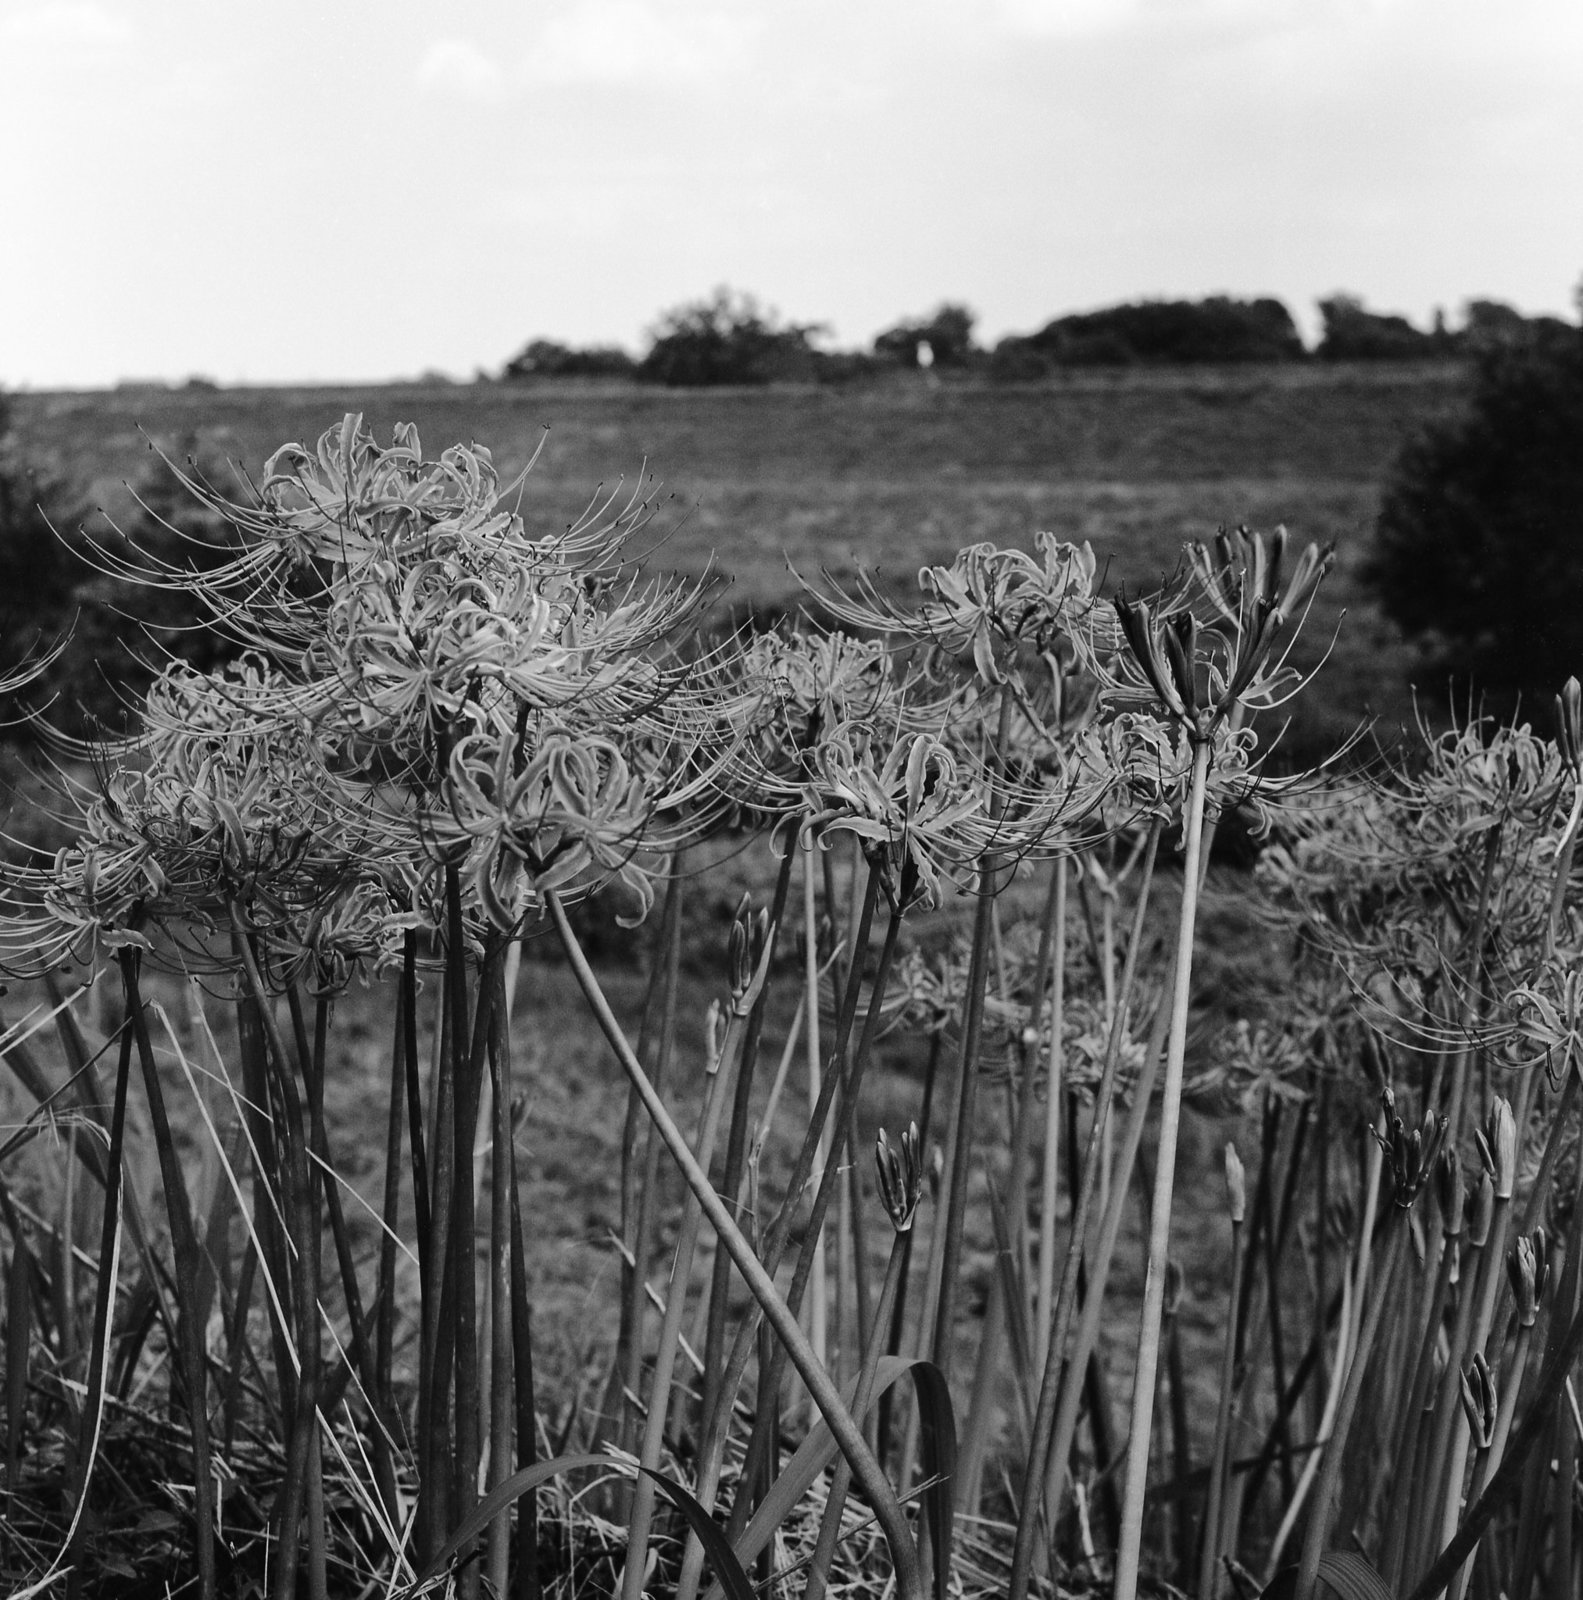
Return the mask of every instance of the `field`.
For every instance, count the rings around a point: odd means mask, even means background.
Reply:
[[[886,384],[847,391],[804,389],[685,392],[561,383],[221,391],[147,389],[15,397],[21,438],[114,515],[127,508],[125,480],[147,469],[149,439],[179,458],[196,447],[254,473],[281,442],[311,441],[348,411],[360,411],[381,438],[396,421],[414,421],[430,449],[469,439],[489,447],[507,475],[539,453],[522,505],[531,526],[553,529],[578,515],[597,492],[656,487],[657,564],[691,574],[712,566],[731,585],[722,602],[747,609],[797,601],[787,562],[811,578],[823,568],[844,579],[862,565],[893,587],[911,585],[917,569],[976,541],[1025,546],[1035,529],[1092,543],[1117,585],[1148,586],[1176,565],[1183,540],[1211,537],[1220,525],[1288,526],[1295,539],[1337,543],[1339,567],[1323,594],[1311,640],[1334,638],[1322,724],[1303,731],[1302,753],[1312,755],[1366,717],[1380,717],[1385,734],[1410,714],[1411,657],[1357,584],[1385,472],[1404,439],[1427,422],[1456,415],[1463,402],[1464,370],[1447,362],[1423,367],[1326,367],[1078,373],[1056,384],[1029,386]]]
[[[939,1147],[932,1184],[910,1166],[929,1270],[898,1277],[916,1307],[907,1342],[942,1362],[963,1450],[954,1495],[965,1518],[956,1572],[974,1596],[1005,1593],[1015,1539],[1042,1522],[1042,1497],[1021,1495],[1024,1463],[1038,1459],[1034,1405],[1046,1343],[1050,1351],[1092,1349],[1066,1369],[1052,1356],[1051,1406],[1060,1451],[1050,1461],[1048,1556],[1032,1557],[1039,1594],[1086,1592],[1108,1578],[1112,1552],[1142,1540],[1145,1589],[1230,1593],[1251,1581],[1234,1563],[1223,1574],[1217,1554],[1258,1564],[1303,1551],[1316,1559],[1336,1500],[1335,1544],[1355,1537],[1396,1584],[1427,1565],[1456,1523],[1467,1437],[1410,1492],[1393,1486],[1390,1448],[1428,1449],[1408,1390],[1429,1378],[1457,1234],[1401,1221],[1425,1185],[1432,1118],[1416,1145],[1387,1113],[1383,1156],[1363,1135],[1374,1124],[1376,1078],[1432,1105],[1441,1082],[1442,1040],[1480,1039],[1478,1082],[1461,1065],[1447,1101],[1499,1146],[1497,1086],[1514,1095],[1529,1228],[1557,1162],[1539,1073],[1508,1071],[1513,1039],[1533,1039],[1538,1000],[1570,948],[1571,914],[1562,915],[1571,847],[1549,834],[1572,794],[1551,749],[1512,738],[1502,763],[1468,746],[1377,792],[1377,810],[1358,836],[1347,804],[1291,812],[1272,852],[1278,873],[1256,889],[1243,857],[1206,853],[1201,897],[1198,829],[1211,779],[1240,792],[1235,719],[1211,718],[1190,739],[1161,679],[1140,678],[1123,656],[1108,605],[1070,624],[1074,679],[1097,685],[1090,713],[1073,713],[1072,749],[1103,752],[1101,780],[1073,759],[1070,790],[1094,783],[1093,819],[1027,825],[1028,869],[1013,875],[999,807],[1056,807],[1060,783],[1034,793],[1035,756],[1067,772],[1014,709],[1048,691],[1028,639],[1008,645],[1003,664],[1022,700],[961,650],[946,676],[953,684],[949,725],[930,725],[933,688],[921,672],[876,691],[887,719],[860,705],[851,725],[886,730],[852,759],[891,761],[882,793],[925,809],[963,774],[960,815],[940,835],[992,840],[942,885],[941,907],[911,900],[934,837],[910,821],[888,857],[852,783],[824,779],[817,819],[802,776],[783,811],[833,846],[818,859],[812,850],[786,856],[790,895],[778,956],[751,981],[752,920],[734,924],[744,891],[762,908],[775,892],[781,859],[769,848],[769,801],[735,799],[720,825],[686,848],[674,921],[659,907],[636,929],[618,926],[636,881],[663,875],[659,847],[595,858],[621,891],[584,902],[562,922],[554,889],[531,890],[507,919],[495,880],[457,864],[485,859],[483,824],[469,831],[466,806],[487,806],[490,786],[453,789],[403,836],[411,860],[440,860],[438,837],[452,819],[445,894],[465,895],[468,943],[455,941],[444,915],[417,897],[402,903],[421,928],[379,978],[320,1003],[295,961],[318,936],[317,911],[306,934],[270,898],[269,870],[238,871],[238,837],[263,861],[301,816],[332,844],[351,828],[353,800],[372,815],[416,772],[392,778],[385,758],[303,721],[330,756],[280,755],[253,734],[195,735],[205,758],[156,853],[162,872],[189,871],[213,969],[200,992],[118,954],[123,930],[112,918],[94,993],[78,1004],[80,1030],[47,1020],[57,992],[31,976],[35,952],[8,937],[14,983],[3,1021],[14,1068],[24,1047],[49,1065],[0,1076],[0,1124],[21,1128],[42,1081],[59,1081],[84,1050],[108,1050],[123,1028],[123,1002],[157,1000],[171,1019],[156,1036],[147,1081],[162,1077],[171,1097],[178,1164],[199,1196],[215,1196],[205,1249],[221,1252],[217,1308],[200,1351],[156,1326],[141,1363],[126,1357],[120,1405],[105,1436],[108,1485],[76,1547],[152,1591],[175,1573],[193,1578],[178,1532],[194,1508],[176,1444],[159,1470],[165,1474],[141,1505],[134,1487],[140,1427],[178,1433],[178,1362],[196,1362],[212,1387],[228,1450],[221,1482],[235,1578],[261,1584],[261,1555],[284,1526],[302,1535],[307,1593],[355,1593],[408,1578],[456,1524],[479,1484],[460,1466],[447,1504],[428,1468],[443,1458],[454,1405],[457,1456],[465,1461],[463,1418],[482,1416],[480,1374],[506,1366],[502,1342],[519,1331],[477,1312],[469,1330],[448,1263],[432,1283],[415,1261],[386,1268],[378,1214],[395,1204],[412,1245],[417,1236],[400,1196],[387,1181],[386,1128],[400,1129],[403,1062],[414,1107],[421,1064],[433,1152],[447,1113],[440,1084],[473,1082],[477,1143],[458,1133],[456,1169],[431,1183],[475,1222],[455,1224],[454,1258],[504,1270],[511,1219],[491,1204],[505,1189],[500,1149],[520,1163],[512,1174],[524,1211],[525,1284],[493,1282],[486,1309],[530,1302],[541,1452],[616,1443],[636,1454],[650,1367],[678,1349],[677,1418],[654,1446],[672,1476],[701,1484],[716,1363],[696,1375],[684,1359],[705,1344],[704,1288],[714,1265],[709,1228],[692,1249],[693,1204],[667,1161],[646,1181],[623,1163],[629,1097],[614,1033],[637,1040],[633,1063],[669,1060],[663,1098],[726,1196],[742,1195],[745,1232],[757,1250],[807,1131],[813,1096],[797,1054],[796,1031],[817,1021],[826,1045],[870,997],[855,1035],[830,1060],[873,1062],[856,1106],[837,1100],[834,1127],[852,1128],[829,1237],[830,1304],[805,1314],[832,1367],[851,1386],[887,1319],[873,1310],[889,1262],[902,1259],[891,1201],[869,1164],[882,1126],[895,1141],[910,1118],[924,1116],[924,1165]],[[1463,375],[1451,367],[1090,374],[1025,388],[899,382],[848,391],[770,390],[698,394],[563,385],[222,391],[130,389],[101,394],[18,396],[15,418],[27,450],[122,517],[151,440],[175,456],[195,452],[211,475],[220,456],[255,479],[272,448],[287,440],[312,441],[346,411],[359,411],[387,443],[394,421],[416,421],[429,455],[458,439],[488,444],[507,477],[535,458],[520,501],[528,535],[555,536],[596,497],[653,491],[653,513],[638,538],[656,568],[729,582],[721,606],[745,621],[797,607],[803,594],[789,567],[843,584],[863,570],[887,595],[911,592],[919,566],[950,562],[966,544],[1028,547],[1036,530],[1091,542],[1109,593],[1149,591],[1176,567],[1181,544],[1244,523],[1339,547],[1294,659],[1328,660],[1299,703],[1277,763],[1314,759],[1368,718],[1387,744],[1411,714],[1409,650],[1372,606],[1358,577],[1382,480],[1402,440],[1464,404]],[[27,1123],[44,1137],[0,1149],[7,1226],[37,1250],[38,1290],[16,1287],[29,1276],[14,1251],[7,1301],[11,1371],[29,1353],[43,1375],[8,1387],[8,1493],[30,1471],[25,1542],[0,1561],[0,1578],[36,1580],[62,1537],[91,1277],[90,1189],[69,1179],[81,1124]],[[345,1187],[349,1250],[338,1266],[324,1243],[324,1319],[339,1339],[363,1337],[351,1306],[359,1278],[363,1295],[394,1307],[391,1339],[379,1358],[328,1359],[344,1403],[321,1441],[314,1425],[294,1421],[282,1313],[245,1303],[254,1268],[316,1327],[314,1299],[278,1246],[278,1275],[266,1223],[251,1242],[240,1221],[245,1184],[257,1215],[265,1185],[242,1158],[242,1130],[226,1075],[256,1073],[245,1093],[264,1095],[268,1064],[323,1094],[327,1160]],[[548,1594],[610,1593],[621,1563],[626,1508],[620,1494],[578,1502],[557,1490],[555,1514],[585,1542],[542,1530],[537,1555]],[[752,1093],[731,1109],[744,1149],[779,1063],[787,1076],[778,1119],[746,1173],[728,1181],[709,1167],[709,1052],[749,1025],[758,1052]],[[1149,1360],[1159,1359],[1152,1455],[1146,1444],[1141,1469],[1153,1483],[1147,1527],[1122,1534],[1137,1496],[1121,1482],[1141,1309]],[[373,1446],[399,1398],[418,1441],[387,1488],[318,1458],[331,1442]],[[143,1215],[163,1217],[172,1179],[155,1152],[170,1153],[134,1088],[128,1137],[128,1183]],[[854,1545],[842,1592],[881,1596],[896,1537],[870,1528]],[[1234,1137],[1248,1163],[1248,1225],[1233,1204],[1232,1253],[1248,1272],[1227,1282],[1225,1141]],[[623,1285],[622,1241],[638,1241],[652,1308],[633,1317],[628,1364],[614,1373],[624,1294],[641,1294],[645,1280]],[[1448,1348],[1476,1349],[1487,1334],[1497,1361],[1505,1322],[1490,1335],[1493,1298],[1505,1277],[1499,1246],[1487,1253],[1480,1292],[1492,1298],[1483,1333],[1448,1318]],[[773,1561],[813,1560],[813,1529],[836,1480],[777,1531]],[[1433,947],[1450,974],[1406,979],[1372,1015],[1382,1042],[1361,1044],[1357,1017],[1379,999],[1382,966],[1399,974]],[[523,1572],[533,1546],[520,1522],[508,1559],[505,1517],[496,1518],[486,1559],[493,1580]],[[1253,633],[1245,620],[1200,644],[1202,673],[1224,672]],[[1485,922],[1506,965],[1481,1013],[1456,1011],[1480,980]],[[700,1300],[676,1325],[661,1322],[672,1255]],[[1156,1172],[1162,1195],[1180,1145],[1168,1271],[1161,1215],[1148,1210]],[[1513,1516],[1487,1542],[1503,1570],[1525,1558]],[[666,1524],[653,1593],[677,1576],[680,1522]],[[761,1012],[746,1002],[717,1035],[705,1009],[766,985]],[[682,690],[636,715],[709,722]],[[1358,890],[1338,862],[1360,867],[1372,850],[1398,873]],[[854,1508],[901,1518],[900,1505],[867,1481],[853,1490]],[[1185,1095],[1189,1115],[1179,1134],[1174,1109],[1151,1115],[1150,1076],[1161,1066],[1170,1108]],[[1479,785],[1530,785],[1493,824]],[[164,964],[184,917],[179,905],[150,947],[150,968]],[[417,1503],[403,1556],[378,1519]],[[477,1075],[509,1065],[511,1097],[495,1110]],[[1297,1518],[1323,1454],[1311,1553]],[[779,1448],[781,1390],[757,1426],[771,1461]],[[523,758],[523,730],[539,711],[492,712]],[[279,1161],[289,1178],[293,1139],[307,1140],[278,1107]],[[1094,1344],[1067,1324],[1088,1304],[1104,1309]],[[613,1008],[603,1036],[584,998],[601,982]],[[1138,661],[1169,658],[1163,633],[1127,645]],[[63,1238],[74,1227],[84,1261],[74,1297]],[[806,1394],[787,1404],[788,1445],[811,1415]],[[925,1448],[938,1448],[939,1412],[919,1400]],[[210,813],[204,784],[232,784],[238,800]],[[1060,1263],[1072,1279],[1034,1289],[1031,1269]],[[1058,1129],[1058,1156],[1021,1165],[1042,1136]],[[729,1292],[731,1327],[753,1304],[741,1278]],[[1345,1377],[1379,1352],[1361,1403]],[[605,599],[593,589],[573,600],[597,626]],[[1390,1512],[1410,1509],[1419,1518],[1410,1539],[1393,1529]],[[1244,587],[1264,546],[1238,545]],[[638,1195],[655,1202],[646,1235],[631,1217]],[[487,1415],[491,1441],[512,1442],[510,1419]],[[1393,1271],[1418,1274],[1411,1292],[1389,1299]],[[1070,843],[1037,861],[1047,824]],[[1219,1409],[1236,1358],[1237,1415]],[[508,945],[525,932],[521,970],[504,965]],[[1171,951],[1179,922],[1194,954],[1178,963]],[[383,703],[348,701],[366,728]],[[101,880],[85,870],[80,894],[94,907]],[[1139,723],[1114,709],[1158,698]],[[395,838],[413,814],[391,808],[385,823]],[[1382,1169],[1396,1208],[1374,1209]],[[279,1041],[260,1042],[265,1012],[284,1030]],[[1459,1415],[1451,1376],[1438,1417]],[[222,692],[211,708],[241,715],[242,702]],[[315,885],[339,917],[344,890]],[[285,744],[292,720],[259,722]],[[793,1253],[816,1231],[789,1223]],[[225,1174],[235,1165],[237,1214],[231,1216]],[[459,1574],[461,1593],[478,1593],[479,1572]],[[1570,1149],[1561,1161],[1562,1188],[1576,1179]],[[606,725],[592,720],[581,734],[592,748]],[[738,1470],[740,1439],[727,1452],[727,1479]],[[818,747],[818,760],[842,756],[837,740]],[[579,691],[598,704],[597,670]],[[842,1402],[812,1394],[827,1419]],[[377,878],[392,906],[405,891]],[[730,1419],[730,1405],[714,1395],[715,1417]],[[244,928],[263,954],[244,955]],[[131,1529],[159,1535],[140,1549]],[[884,1426],[869,1429],[885,1458]]]

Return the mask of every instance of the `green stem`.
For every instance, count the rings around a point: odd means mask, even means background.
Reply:
[[[967,983],[953,1152],[946,1169],[944,1220],[945,1227],[940,1283],[932,1344],[933,1360],[950,1384],[955,1337],[955,1314],[967,1193],[970,1183],[977,1087],[988,975],[990,938],[994,900],[999,888],[1000,861],[992,855],[986,857],[980,870],[973,939]],[[1003,690],[992,765],[997,776],[1009,738],[1013,697]],[[991,818],[999,815],[1000,791],[996,782],[991,795]]]
[[[861,1421],[869,1410],[883,1341],[883,1333],[905,1269],[907,1230],[895,1233],[870,1338],[865,1346],[851,1407],[854,1417]],[[803,1600],[823,1600],[840,1531],[841,1520],[851,1481],[851,1468],[844,1459],[839,1461],[834,1472]]]
[[[1184,1071],[1194,935],[1199,894],[1199,872],[1211,745],[1205,738],[1195,743],[1186,813],[1186,833],[1181,910],[1177,941],[1178,955],[1160,1115],[1157,1171],[1151,1217],[1144,1300],[1125,1475],[1122,1522],[1114,1586],[1115,1600],[1136,1600],[1148,1473],[1153,1401],[1159,1348]]]
[[[198,1317],[200,1254],[189,1197],[166,1110],[138,981],[140,960],[137,951],[128,948],[119,955],[128,1011],[146,1088],[171,1230],[179,1319],[179,1347],[193,1453],[195,1534],[202,1600],[215,1600],[217,1580],[214,1532],[215,1502],[208,1422],[207,1362],[203,1330]]]
[[[588,1003],[672,1157],[816,1403],[844,1455],[852,1465],[854,1477],[873,1506],[890,1548],[900,1600],[924,1600],[918,1551],[899,1502],[858,1427],[762,1263],[692,1155],[685,1138],[647,1078],[582,951],[556,892],[548,889],[544,896],[566,954]]]
[[[1375,1283],[1374,1296],[1348,1372],[1345,1388],[1332,1433],[1324,1448],[1324,1464],[1307,1524],[1299,1562],[1294,1600],[1314,1600],[1320,1563],[1330,1526],[1332,1502],[1340,1481],[1346,1443],[1373,1349],[1391,1293],[1392,1282],[1407,1232],[1407,1209],[1392,1202],[1386,1223],[1390,1236]]]
[[[641,1600],[656,1491],[654,1479],[647,1474],[659,1469],[668,1419],[674,1369],[702,1213],[695,1194],[687,1195],[677,1241],[659,1341],[655,1354],[648,1410],[639,1461],[641,1470],[634,1486],[622,1587],[622,1600]],[[711,1164],[729,1075],[728,1057],[734,1052],[727,1046],[717,1069],[710,1073],[696,1144],[696,1158],[699,1169],[707,1173]]]
[[[1216,1569],[1220,1552],[1220,1532],[1227,1474],[1237,1335],[1237,1313],[1242,1272],[1242,1221],[1232,1219],[1231,1278],[1225,1339],[1222,1354],[1219,1396],[1211,1461],[1211,1474],[1201,1538],[1201,1551],[1198,1581],[1198,1600],[1213,1600],[1217,1586]]]
[[[1128,1011],[1142,947],[1144,924],[1151,892],[1162,822],[1155,818],[1149,825],[1143,871],[1130,939],[1098,1088],[1049,1343],[1044,1350],[1042,1374],[1023,1487],[1024,1513],[1019,1517],[1008,1589],[1009,1600],[1025,1600],[1032,1575],[1038,1516],[1025,1508],[1041,1502],[1052,1459],[1058,1472],[1063,1471],[1076,1417],[1076,1396],[1086,1364],[1086,1355],[1065,1366],[1066,1347],[1076,1309],[1078,1279],[1101,1166],[1099,1151],[1104,1140],[1117,1085]],[[1140,1140],[1160,1047],[1151,1040],[1144,1071],[1150,1082],[1137,1085],[1134,1095],[1134,1115]],[[1105,1272],[1098,1272],[1085,1305],[1085,1321],[1092,1312],[1096,1330]],[[1064,1431],[1056,1424],[1070,1406],[1072,1421]],[[1162,1006],[1158,1015],[1162,1038],[1167,1014]]]

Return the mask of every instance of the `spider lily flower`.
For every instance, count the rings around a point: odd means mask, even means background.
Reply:
[[[820,741],[838,732],[857,745],[889,736],[908,718],[910,674],[897,675],[891,652],[882,640],[858,640],[842,633],[797,632],[759,635],[711,665],[700,677],[701,716],[722,751],[717,780],[723,798],[743,814],[772,822],[801,812],[814,753]]]
[[[913,1122],[893,1146],[883,1128],[878,1134],[875,1153],[878,1185],[883,1204],[896,1234],[910,1232],[921,1197],[924,1174],[917,1123]]]
[[[1482,1451],[1489,1449],[1494,1437],[1499,1413],[1498,1396],[1492,1372],[1482,1352],[1476,1352],[1468,1369],[1461,1375],[1460,1384],[1461,1403],[1467,1419],[1474,1448]]]
[[[1241,526],[1233,532],[1220,531],[1213,556],[1202,541],[1189,546],[1189,560],[1230,639],[1230,662],[1223,696],[1232,703],[1247,697],[1265,670],[1285,625],[1305,608],[1333,563],[1333,548],[1310,543],[1303,549],[1289,574],[1285,570],[1288,536],[1284,527],[1277,527],[1267,543],[1263,535]]]
[[[1537,1318],[1538,1307],[1548,1285],[1550,1260],[1546,1236],[1543,1227],[1537,1227],[1531,1236],[1519,1236],[1508,1253],[1507,1267],[1520,1326],[1531,1329]]]
[[[999,688],[1012,676],[1014,658],[1026,643],[1044,652],[1081,629],[1092,603],[1097,568],[1090,546],[1073,546],[1043,532],[1036,537],[1037,558],[1023,551],[981,543],[963,548],[950,563],[921,568],[917,583],[924,598],[910,611],[883,599],[868,576],[860,576],[854,596],[839,590],[819,594],[820,603],[843,622],[863,630],[903,636],[970,670],[981,684]]]
[[[531,746],[520,753],[509,743],[469,734],[453,748],[438,805],[427,818],[424,829],[434,860],[461,870],[488,922],[500,932],[515,932],[535,893],[552,888],[577,896],[616,880],[634,892],[645,915],[654,898],[650,872],[637,853],[649,841],[656,802],[642,772],[633,770],[623,750],[611,739],[551,725],[535,731]]]
[[[882,870],[888,893],[897,894],[906,868],[910,865],[922,900],[937,905],[946,881],[969,887],[978,855],[963,826],[983,813],[987,802],[981,786],[972,783],[939,737],[923,733],[895,740],[881,760],[868,743],[855,744],[846,730],[820,743],[813,755],[802,827],[816,837],[845,831],[857,838],[870,858]]]
[[[1240,703],[1255,708],[1271,705],[1288,682],[1274,653],[1289,619],[1305,607],[1332,562],[1330,553],[1308,545],[1288,579],[1283,577],[1285,535],[1282,529],[1267,548],[1262,537],[1240,529],[1236,535],[1222,535],[1218,562],[1200,545],[1188,547],[1190,573],[1215,615],[1202,626],[1193,608],[1195,593],[1186,583],[1178,582],[1151,607],[1148,602],[1116,599],[1115,610],[1127,651],[1141,681],[1124,670],[1114,675],[1112,692],[1123,705],[1149,697],[1200,741]]]
[[[1154,699],[1172,717],[1196,734],[1209,731],[1199,727],[1196,648],[1197,626],[1191,612],[1184,609],[1169,611],[1156,618],[1147,601],[1131,602],[1119,595],[1113,604],[1126,644]]]
[[[1572,1063],[1583,1056],[1583,974],[1575,967],[1561,968],[1558,962],[1544,961],[1532,982],[1516,986],[1506,997],[1505,1008],[1512,1018],[1506,1055],[1515,1065],[1528,1065],[1542,1060],[1553,1083],[1559,1083]]]

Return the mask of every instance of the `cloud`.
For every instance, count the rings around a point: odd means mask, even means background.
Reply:
[[[756,24],[738,12],[640,0],[580,0],[546,23],[525,65],[532,80],[552,84],[608,84],[647,80],[660,84],[706,79],[742,69],[749,59]]]
[[[92,0],[52,0],[52,3],[24,8],[0,19],[0,38],[10,42],[29,43],[60,47],[102,47],[122,43],[131,38],[133,30],[127,18]]]
[[[427,92],[476,101],[498,100],[504,92],[504,76],[500,68],[471,40],[447,37],[431,44],[418,66],[416,76],[419,86]]]
[[[1128,24],[1136,17],[1139,7],[1136,0],[997,0],[996,9],[1000,23],[1009,31],[1020,34],[1055,37],[1106,32]]]

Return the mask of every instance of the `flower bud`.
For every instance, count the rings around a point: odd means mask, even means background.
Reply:
[[[1168,1259],[1166,1265],[1163,1292],[1162,1315],[1167,1319],[1174,1317],[1179,1310],[1184,1288],[1184,1279],[1181,1267],[1175,1260]]]
[[[1488,1238],[1493,1219],[1495,1196],[1494,1188],[1489,1172],[1483,1172],[1477,1188],[1469,1192],[1465,1206],[1466,1230],[1469,1244],[1476,1248],[1482,1248]]]
[[[1531,1328],[1536,1321],[1538,1307],[1547,1286],[1549,1271],[1548,1245],[1543,1228],[1539,1226],[1530,1237],[1519,1236],[1508,1254],[1507,1266],[1520,1324],[1523,1328]]]
[[[1482,1161],[1494,1184],[1495,1198],[1510,1201],[1515,1189],[1517,1161],[1517,1131],[1511,1107],[1505,1097],[1497,1097],[1491,1108],[1484,1129],[1474,1131],[1474,1138]]]
[[[705,1019],[706,1071],[711,1077],[720,1070],[725,1040],[726,1022],[720,1002],[716,1000],[710,1002]]]
[[[917,1125],[914,1121],[893,1147],[882,1128],[876,1140],[876,1163],[878,1186],[883,1203],[897,1235],[911,1230],[921,1195],[923,1176]]]
[[[1444,1235],[1450,1240],[1459,1237],[1463,1229],[1466,1198],[1466,1181],[1457,1152],[1449,1147],[1441,1150],[1437,1160],[1435,1176],[1435,1192]]]
[[[1574,675],[1568,679],[1562,691],[1556,698],[1556,715],[1557,743],[1563,760],[1575,778],[1583,777],[1583,687]]]
[[[1375,1135],[1385,1150],[1388,1160],[1395,1204],[1405,1210],[1412,1205],[1433,1171],[1435,1159],[1449,1122],[1444,1114],[1426,1113],[1422,1127],[1409,1132],[1402,1118],[1394,1114],[1395,1100],[1388,1086],[1381,1095],[1387,1129],[1385,1136]]]
[[[739,1014],[746,1014],[756,1000],[761,986],[761,970],[768,941],[769,917],[767,907],[754,914],[751,909],[750,897],[744,892],[728,937],[733,1009]]]
[[[1225,1174],[1230,1218],[1234,1225],[1244,1222],[1246,1206],[1246,1189],[1244,1168],[1234,1143],[1228,1142],[1225,1148]]]
[[[1473,1444],[1479,1450],[1489,1450],[1494,1435],[1498,1413],[1498,1399],[1492,1374],[1483,1353],[1475,1353],[1471,1365],[1461,1377],[1461,1402],[1468,1421]]]

